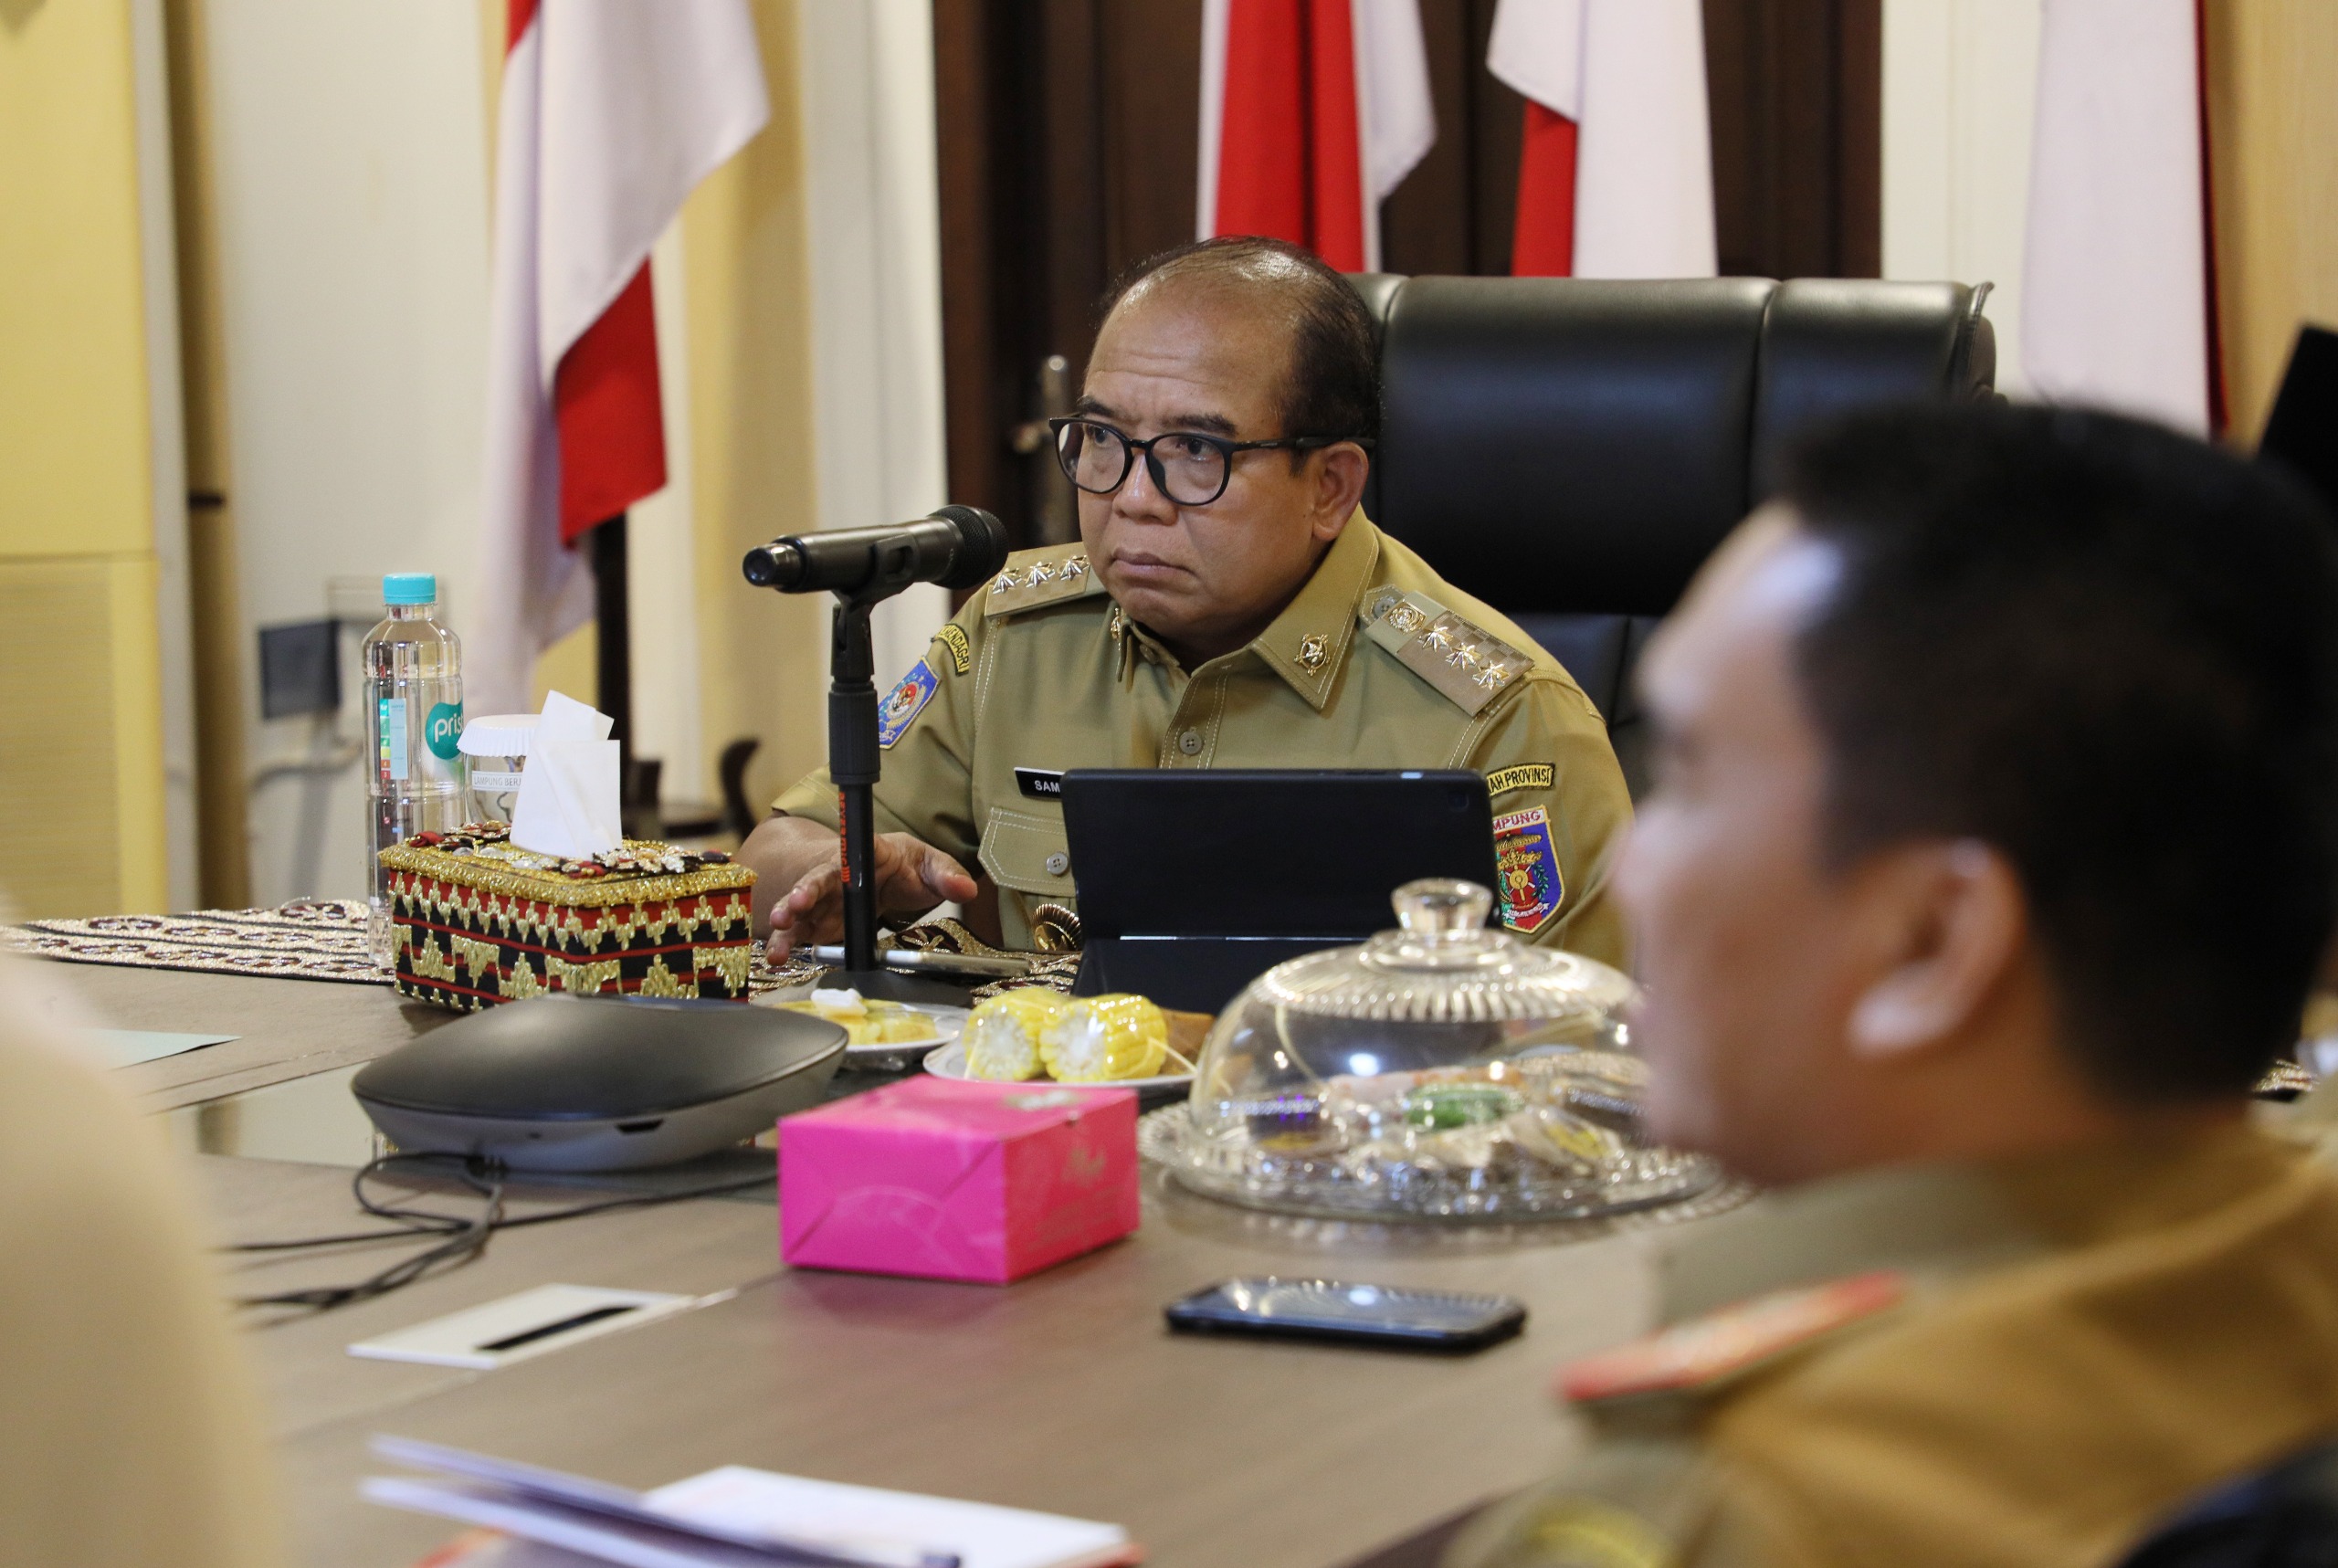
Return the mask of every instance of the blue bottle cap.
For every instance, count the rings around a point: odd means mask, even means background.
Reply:
[[[434,604],[437,598],[435,574],[427,573],[396,573],[386,574],[382,582],[384,602],[391,606]]]

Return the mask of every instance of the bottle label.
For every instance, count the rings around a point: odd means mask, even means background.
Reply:
[[[404,782],[409,777],[409,754],[406,704],[403,698],[384,698],[379,700],[380,776],[390,782]]]
[[[463,710],[460,701],[438,703],[430,710],[426,732],[427,741],[432,753],[442,761],[450,762],[458,755],[459,739],[463,727]]]
[[[474,767],[469,774],[469,785],[475,793],[491,795],[516,792],[521,785],[521,774],[517,772],[505,773],[482,771]]]

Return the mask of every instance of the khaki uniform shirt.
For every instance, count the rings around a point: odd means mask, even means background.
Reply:
[[[1016,769],[1053,773],[1075,767],[1477,769],[1491,786],[1502,879],[1498,902],[1520,934],[1620,965],[1625,958],[1621,923],[1606,891],[1610,857],[1631,814],[1627,793],[1598,712],[1567,672],[1505,618],[1440,580],[1415,553],[1356,514],[1290,606],[1248,646],[1187,671],[1105,594],[1078,544],[1020,552],[937,634],[933,648],[884,702],[882,777],[874,793],[878,831],[904,832],[987,871],[1001,891],[1002,923],[1009,945],[1028,946],[1035,908],[1050,900],[1076,908],[1059,801],[1023,793]],[[836,826],[835,788],[822,769],[781,795],[774,809]]]
[[[0,1564],[84,1568],[258,1568],[279,1561],[276,1514],[247,1371],[226,1318],[220,1281],[203,1256],[197,1229],[180,1195],[190,1175],[166,1152],[158,1127],[136,1115],[93,1070],[63,1057],[23,1025],[31,1011],[9,961],[0,961],[0,1341],[7,1360],[0,1383],[0,1431],[9,1436],[0,1476]]]
[[[2175,1148],[2125,1144],[2002,1164],[1868,1173],[1778,1194],[1681,1234],[1663,1274],[1665,1334],[1570,1370],[1592,1442],[1568,1473],[1479,1519],[1448,1554],[1454,1568],[1574,1565],[1971,1565],[1975,1568],[2101,1568],[2201,1491],[2338,1433],[2338,1176],[2298,1149],[2238,1126],[2197,1135]],[[1829,1303],[1866,1300],[1829,1321]]]

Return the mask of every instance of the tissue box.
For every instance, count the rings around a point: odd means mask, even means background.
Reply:
[[[719,853],[693,853],[660,843],[631,840],[591,861],[563,860],[515,848],[501,824],[485,824],[442,835],[425,833],[381,853],[395,928],[395,984],[401,994],[467,1011],[553,992],[746,999],[753,954],[750,899],[754,874]]]
[[[1016,1279],[1132,1232],[1140,1223],[1135,1093],[1130,1089],[973,1082],[924,1076],[783,1119],[778,1134],[782,1256],[789,1265],[997,1283]]]

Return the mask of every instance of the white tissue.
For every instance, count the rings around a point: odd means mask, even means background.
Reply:
[[[621,841],[620,744],[609,738],[613,719],[554,690],[547,695],[531,745],[513,813],[511,840],[520,849],[567,858],[584,858],[616,848]]]

